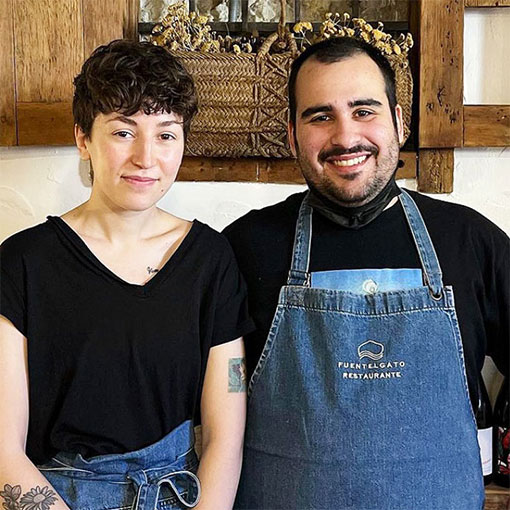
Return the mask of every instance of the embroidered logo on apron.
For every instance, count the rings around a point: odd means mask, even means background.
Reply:
[[[372,340],[368,340],[358,346],[357,353],[360,360],[368,358],[375,362],[360,362],[338,361],[337,365],[339,369],[342,369],[342,379],[348,379],[370,380],[383,379],[397,379],[403,376],[402,370],[406,365],[405,361],[388,361],[376,362],[383,358],[385,350],[384,344]]]
[[[361,344],[358,348],[358,355],[360,359],[367,357],[375,361],[379,360],[383,357],[384,353],[384,345],[380,343],[373,340],[369,340]]]

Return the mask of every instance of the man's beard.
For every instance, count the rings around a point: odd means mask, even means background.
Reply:
[[[320,196],[324,197],[332,202],[345,207],[356,207],[361,206],[369,202],[379,194],[393,176],[397,168],[399,156],[399,146],[397,134],[388,148],[388,155],[376,162],[374,175],[369,179],[361,189],[355,190],[346,190],[333,181],[324,173],[318,177],[314,168],[302,157],[296,140],[297,159],[304,177],[310,189]],[[323,165],[328,157],[365,152],[370,153],[370,158],[376,159],[380,153],[374,145],[359,145],[348,149],[335,148],[325,151],[321,151],[318,156],[319,162]],[[342,176],[345,181],[351,181],[359,178],[357,174]]]

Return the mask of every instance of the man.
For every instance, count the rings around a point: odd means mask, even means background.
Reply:
[[[335,38],[311,46],[294,62],[289,82],[289,141],[309,187],[309,193],[299,193],[278,204],[247,214],[226,229],[249,288],[249,304],[258,329],[246,339],[250,386],[244,462],[236,509],[479,510],[483,507],[483,487],[476,431],[468,393],[475,395],[485,354],[492,356],[501,371],[508,374],[510,279],[510,241],[503,232],[472,209],[400,190],[394,181],[403,134],[402,109],[396,102],[394,73],[386,58],[370,45],[351,38]]]

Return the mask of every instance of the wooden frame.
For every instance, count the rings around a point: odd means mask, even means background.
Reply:
[[[14,0],[3,0],[0,6],[0,46],[2,50],[0,53],[0,90],[2,90],[0,97],[0,145],[15,145],[17,140],[16,129],[16,89],[15,72],[14,49],[14,24],[13,22]]]
[[[510,6],[510,0],[465,0],[465,7],[473,7],[477,8],[482,7],[506,7]]]
[[[70,100],[72,96],[72,79],[79,69],[82,61],[97,45],[105,43],[115,38],[135,37],[138,14],[138,0],[109,0],[101,3],[94,0],[25,0],[21,2],[5,0],[0,5],[0,40],[3,50],[0,56],[0,86],[4,92],[0,99],[0,145],[65,145],[74,144],[73,123]],[[34,32],[31,25],[34,19],[38,18],[41,28]]]
[[[178,174],[178,181],[248,182],[271,183],[304,184],[305,182],[296,160],[292,159],[246,158],[235,159],[230,158],[185,157]],[[397,178],[408,179],[416,178],[417,157],[415,152],[402,152],[400,156],[403,166],[397,171]]]
[[[510,105],[466,105],[464,108],[464,120],[463,147],[501,147],[510,146]]]
[[[453,149],[460,147],[497,147],[510,145],[510,105],[463,105],[463,24],[465,8],[474,7],[510,7],[510,0],[466,0],[460,2],[456,0],[420,0],[419,25],[420,42],[419,89],[419,148],[418,190],[432,193],[453,191]]]
[[[410,0],[410,27],[416,39],[416,48],[412,57],[419,60],[415,82],[416,95],[414,116],[418,121],[418,151],[404,155],[405,167],[399,170],[398,176],[411,177],[411,171],[418,177],[418,190],[433,193],[451,192],[453,188],[453,150],[458,147],[499,146],[510,146],[510,107],[498,105],[470,106],[462,104],[463,86],[463,21],[465,7],[510,7],[510,0]],[[19,4],[13,0],[4,0],[0,7],[0,40],[4,49],[0,56],[0,85],[4,91],[0,99],[0,145],[57,144],[73,144],[72,121],[68,94],[60,81],[49,85],[47,70],[38,64],[47,60],[47,55],[18,49],[24,37],[15,35],[20,31],[23,35],[23,18],[17,11],[27,4],[38,15],[45,6],[57,13],[64,32],[76,35],[79,50],[68,50],[72,58],[66,60],[64,68],[72,67],[94,47],[115,37],[137,37],[139,0],[109,0],[98,7],[96,0],[72,0],[77,7],[72,21],[55,9],[55,4],[70,5],[66,0],[28,0]],[[281,161],[260,159],[236,160],[235,168],[232,161],[201,158],[185,158],[181,180],[206,180],[262,182],[303,182],[294,160]],[[42,97],[36,96],[42,90]]]

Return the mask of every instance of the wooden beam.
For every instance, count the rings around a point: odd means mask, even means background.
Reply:
[[[420,59],[419,108],[420,112],[419,125],[419,146],[427,148],[449,148],[462,146],[463,132],[463,41],[464,3],[460,0],[420,0]]]
[[[18,131],[19,145],[74,145],[73,120],[71,102],[43,103],[21,103],[17,102],[18,120]]]
[[[297,161],[292,159],[246,158],[218,158],[196,157],[184,157],[178,176],[178,181],[205,181],[228,182],[249,182],[272,183],[305,184]],[[416,177],[417,155],[413,152],[402,152],[399,157],[405,165],[397,171],[397,179],[410,179]]]
[[[464,107],[464,147],[497,147],[510,146],[510,105],[470,105]]]
[[[14,34],[13,15],[13,0],[4,0],[0,5],[0,47],[3,48],[0,52],[0,89],[2,92],[0,95],[0,145],[16,145],[17,140],[16,129],[15,86]]]
[[[476,8],[477,7],[510,7],[510,0],[465,0],[465,7],[472,7]]]
[[[454,149],[420,149],[419,153],[418,176],[418,191],[429,193],[449,193],[453,191]]]
[[[510,509],[510,491],[506,488],[500,487],[494,484],[491,484],[485,488],[486,495],[486,499],[485,503],[484,510],[506,510]]]

